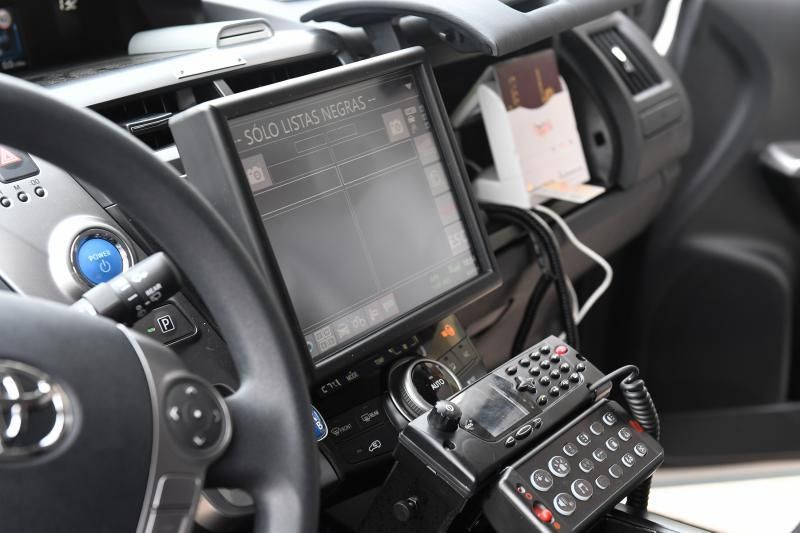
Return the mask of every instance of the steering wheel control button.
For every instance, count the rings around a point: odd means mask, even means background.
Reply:
[[[0,183],[8,184],[22,179],[37,175],[39,170],[30,155],[24,152],[4,146],[0,145]]]
[[[593,493],[593,489],[592,485],[589,481],[582,479],[576,479],[571,485],[571,491],[574,496],[579,500],[584,501],[588,501],[592,497]]]
[[[577,507],[577,503],[575,499],[570,495],[566,493],[559,493],[554,499],[553,503],[555,508],[557,512],[564,516],[568,516],[572,515],[575,511]]]
[[[178,307],[174,304],[170,303],[155,310],[134,325],[134,329],[157,340],[163,344],[170,344],[183,339],[194,335],[197,331],[196,327]]]
[[[196,495],[200,487],[200,483],[199,479],[191,477],[174,475],[164,475],[159,479],[155,494],[153,507],[159,509],[176,509],[188,511],[191,507],[194,501]]]
[[[548,467],[550,471],[554,475],[560,478],[563,478],[570,474],[571,468],[567,459],[562,456],[555,456],[550,459],[548,463]]]
[[[648,450],[647,446],[645,444],[641,443],[637,443],[634,447],[634,451],[639,457],[643,457],[647,454]]]
[[[609,488],[611,483],[610,479],[607,476],[603,475],[599,475],[595,481],[595,485],[601,490],[605,490]]]
[[[109,232],[104,231],[95,233],[89,233],[77,239],[74,245],[73,266],[80,277],[91,286],[110,281],[129,267],[128,253],[120,243],[119,239]]]
[[[224,424],[223,408],[211,388],[201,383],[185,380],[172,386],[166,396],[166,416],[174,437],[185,449],[194,450],[208,450],[218,445],[223,436]]]
[[[553,477],[546,471],[542,469],[538,469],[531,474],[530,479],[531,485],[536,489],[540,491],[545,492],[549,490],[553,487],[554,481]]]

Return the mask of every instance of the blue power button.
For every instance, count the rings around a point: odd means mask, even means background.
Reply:
[[[116,244],[102,237],[91,237],[82,242],[77,249],[75,257],[75,265],[79,274],[92,285],[96,285],[108,281],[124,271],[125,262],[121,251]]]

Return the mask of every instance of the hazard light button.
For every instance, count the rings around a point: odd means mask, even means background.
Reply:
[[[0,183],[9,183],[39,174],[39,170],[29,154],[15,149],[0,145]]]

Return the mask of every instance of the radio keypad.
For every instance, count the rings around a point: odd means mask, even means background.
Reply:
[[[655,441],[635,424],[631,425],[621,409],[612,402],[604,401],[570,426],[553,437],[511,467],[530,483],[526,504],[543,506],[552,511],[554,520],[550,525],[558,523],[560,531],[571,531],[581,527],[591,518],[615,504],[653,471],[663,458],[663,452]]]

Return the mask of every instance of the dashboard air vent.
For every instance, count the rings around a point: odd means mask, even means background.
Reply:
[[[159,149],[175,144],[168,123],[172,116],[199,103],[219,97],[220,94],[211,82],[197,86],[168,91],[147,96],[137,96],[121,101],[110,104],[104,104],[94,107],[95,111],[116,123],[154,149]]]
[[[638,94],[660,83],[660,78],[651,65],[633,45],[615,28],[594,33],[591,37],[595,45],[599,47],[602,52],[615,69],[633,95]]]
[[[238,93],[251,89],[321,71],[341,65],[341,63],[335,56],[325,55],[291,62],[280,65],[273,65],[263,68],[250,69],[242,73],[235,74],[225,79],[232,91]]]
[[[172,116],[203,102],[223,96],[223,92],[216,87],[214,83],[209,81],[190,87],[169,90],[145,96],[139,95],[112,103],[95,106],[94,110],[122,127],[154,149],[159,149],[173,145],[174,141],[169,126],[169,121]],[[281,64],[249,69],[244,72],[233,74],[224,79],[233,92],[239,92],[341,65],[340,61],[334,56],[326,55]]]

